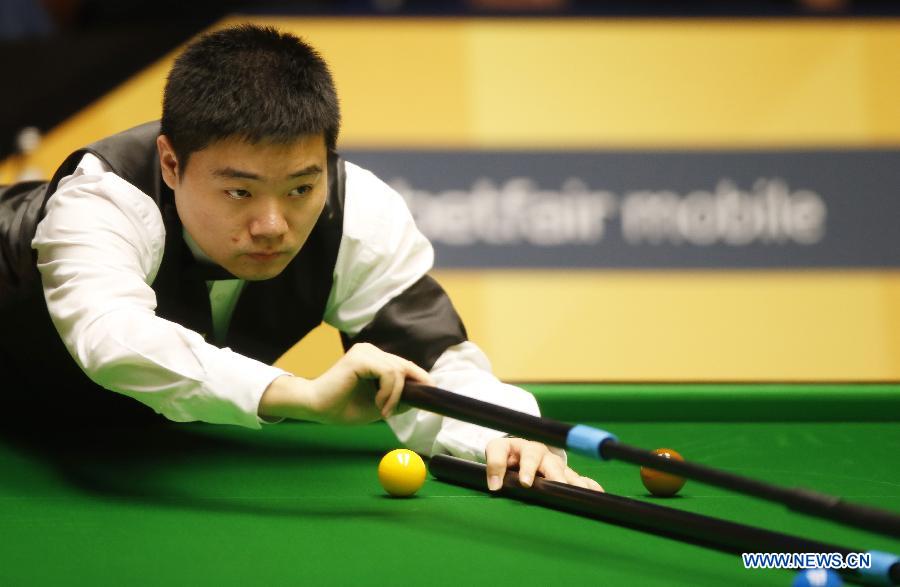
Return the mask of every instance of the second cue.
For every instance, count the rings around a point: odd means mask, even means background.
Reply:
[[[509,470],[505,476],[501,492],[507,496],[569,512],[685,540],[714,549],[735,554],[758,552],[842,554],[843,558],[850,554],[864,552],[855,550],[658,505],[556,482],[536,477],[531,488],[521,487],[517,472]],[[451,482],[486,492],[486,465],[444,455],[435,455],[430,459],[429,470],[437,479]],[[872,569],[838,570],[846,579],[856,582],[900,584],[900,563],[892,562],[889,553],[869,552],[873,559]]]

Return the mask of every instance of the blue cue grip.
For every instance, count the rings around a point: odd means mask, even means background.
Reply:
[[[592,458],[596,458],[602,460],[610,460],[603,455],[601,450],[603,443],[609,440],[617,440],[616,436],[606,431],[588,426],[584,425],[575,425],[569,431],[566,441],[566,447],[572,451]]]

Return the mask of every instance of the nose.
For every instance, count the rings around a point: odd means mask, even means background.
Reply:
[[[271,201],[267,202],[263,201],[254,210],[249,223],[249,231],[251,236],[256,240],[279,240],[284,237],[288,230],[288,224],[284,213],[279,205],[276,201]]]

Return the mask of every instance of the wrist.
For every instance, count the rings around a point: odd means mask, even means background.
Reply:
[[[312,404],[314,394],[312,390],[312,382],[304,378],[287,375],[283,375],[273,380],[266,389],[261,398],[258,409],[259,416],[266,418],[287,418],[299,420],[316,420],[315,411]]]

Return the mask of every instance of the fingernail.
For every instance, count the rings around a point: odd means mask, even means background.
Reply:
[[[521,483],[526,486],[530,486],[532,482],[532,478],[530,475],[526,474],[520,474],[519,478]]]
[[[500,489],[502,485],[502,482],[499,476],[495,475],[491,475],[488,480],[488,488],[493,491]]]

